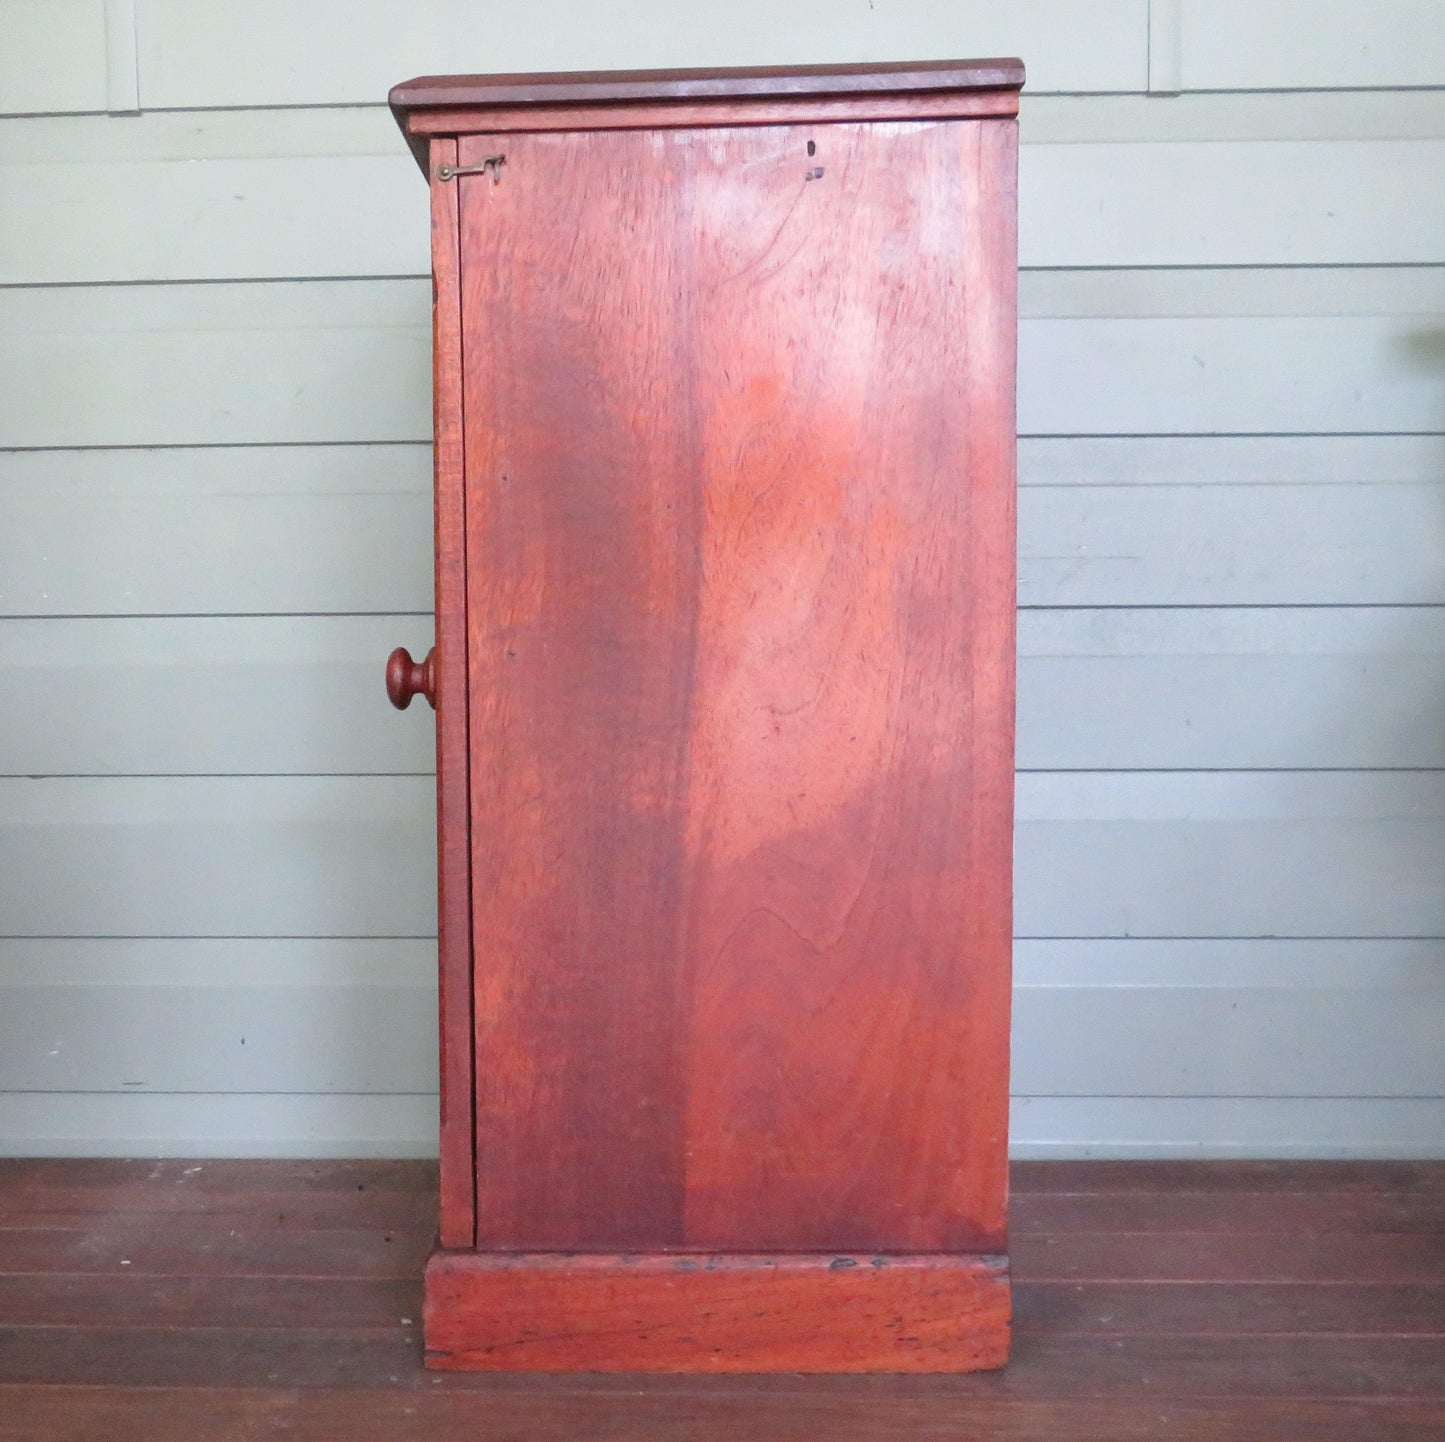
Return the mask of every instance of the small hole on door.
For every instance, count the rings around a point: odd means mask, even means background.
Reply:
[[[814,156],[816,153],[816,143],[812,140],[808,140],[806,147],[807,156]]]

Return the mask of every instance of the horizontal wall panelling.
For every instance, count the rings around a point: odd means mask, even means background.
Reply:
[[[7,416],[6,441],[15,447],[337,442],[426,440],[430,434],[430,303],[428,282],[412,280],[338,283],[9,289],[0,292],[0,325],[11,363],[0,377],[0,408]]]
[[[1018,786],[1016,929],[1024,937],[1195,936],[1445,936],[1445,774],[1434,772],[1023,773]],[[158,778],[0,779],[0,842],[15,862],[0,874],[0,912],[16,935],[301,935],[421,936],[434,928],[431,779],[424,777]]]
[[[1323,1157],[1430,1158],[1445,1155],[1445,1101],[1435,1098],[1112,1097],[1014,1097],[1010,1118],[1010,1151],[1018,1158],[1071,1156],[1156,1157],[1187,1159],[1209,1157]]]
[[[1188,94],[1168,97],[1168,105],[1148,95],[1040,95],[1027,86],[1021,97],[1021,138],[1026,149],[1033,144],[1124,142],[1137,145],[1165,142],[1377,140],[1382,139],[1438,139],[1445,135],[1445,88],[1430,90],[1260,92]]]
[[[25,704],[14,708],[0,736],[0,775],[75,774],[429,773],[434,765],[434,734],[427,712],[401,720],[384,702],[383,665],[388,652],[399,643],[423,656],[433,642],[431,616],[307,616],[43,619],[0,623],[0,669]]]
[[[0,0],[0,116],[103,111],[107,109],[107,53],[105,0]]]
[[[0,1090],[426,1093],[436,1080],[434,955],[428,941],[81,939],[0,941]],[[1434,1087],[1445,998],[1434,983],[1445,955],[1445,943],[1176,942],[1168,943],[1020,943],[1015,1014],[1014,1088],[1021,1095],[1306,1096],[1334,1091],[1363,1096],[1416,1096]],[[1344,1058],[1325,1040],[1344,1031],[1356,1041]],[[1148,1035],[1150,1045],[1124,1044]]]
[[[1445,87],[1436,90],[1194,94],[1171,98],[1167,106],[1144,94],[1054,95],[1037,92],[1031,80],[1020,97],[1023,146],[1120,142],[1142,148],[1161,142],[1242,142],[1445,139]],[[273,108],[174,110],[148,110],[117,125],[101,114],[62,114],[34,117],[0,127],[0,165],[107,162],[121,164],[232,159],[358,157],[398,158],[398,130],[381,91],[358,103],[297,109]],[[403,155],[414,183],[418,180],[414,163]]]
[[[436,1087],[435,950],[432,941],[292,939],[172,940],[0,940],[0,1091],[429,1093]]]
[[[415,1095],[297,1094],[0,1092],[0,1137],[7,1155],[178,1156],[384,1157],[435,1156],[437,1146],[437,1099],[434,1093]]]
[[[955,0],[942,7],[929,0],[892,0],[886,5],[840,7],[829,0],[734,0],[729,5],[691,7],[684,24],[671,0],[617,0],[602,18],[590,0],[558,0],[530,9],[523,24],[494,10],[441,0],[343,0],[249,0],[243,9],[217,12],[182,0],[139,0],[141,95],[147,108],[373,103],[402,78],[473,68],[496,72],[936,59],[970,55],[1025,55],[1031,88],[1046,91],[1143,90],[1145,78],[1146,0],[1091,0],[1088,25],[1079,26],[1072,0],[1016,0],[1004,7],[981,0]]]
[[[402,489],[353,495],[296,489],[257,494],[249,488],[346,464],[373,469],[404,458],[359,447],[320,457],[316,448],[46,453],[44,468],[0,455],[0,496],[6,473],[169,469],[204,476],[242,477],[240,493],[200,492],[181,500],[166,494],[85,494],[61,511],[45,496],[12,494],[4,501],[13,526],[0,533],[0,609],[10,616],[313,612],[421,612],[431,607],[429,501],[424,492]],[[1020,599],[1025,606],[1409,605],[1445,602],[1445,486],[1435,485],[1319,486],[1040,487],[1021,494]]]
[[[1178,606],[1420,604],[1445,602],[1445,479],[1429,485],[1204,485],[1037,488],[1020,493],[1020,598],[1025,606]]]
[[[1020,263],[1027,266],[1236,265],[1422,263],[1438,262],[1445,219],[1443,188],[1430,182],[1445,164],[1445,141],[1435,140],[1185,142],[1029,145],[1022,152],[1020,180]]]
[[[1445,429],[1445,371],[1440,342],[1445,322],[1438,313],[1415,316],[1190,317],[1159,319],[1024,319],[1020,325],[1018,423],[1024,434],[1435,432]]]
[[[372,110],[357,111],[142,116],[123,144],[99,130],[106,118],[16,122],[19,134],[0,143],[0,177],[12,205],[32,219],[0,235],[0,285],[425,275],[429,265],[425,207],[417,207],[415,165]],[[1445,137],[1284,140],[1037,142],[1024,144],[1021,162],[1020,258],[1024,267],[1417,264],[1438,261],[1445,206],[1435,179],[1445,165]]]
[[[148,107],[365,103],[405,74],[446,72],[470,48],[498,70],[807,62],[869,58],[947,58],[960,54],[1023,54],[1034,91],[1143,91],[1147,85],[1148,10],[1144,0],[1095,0],[1083,25],[1076,7],[1059,0],[1019,0],[1004,8],[968,0],[942,11],[923,0],[840,12],[818,0],[798,0],[784,7],[751,0],[676,26],[662,0],[631,0],[609,12],[607,26],[598,28],[584,0],[557,0],[523,26],[501,26],[440,0],[369,0],[361,6],[334,0],[299,7],[276,0],[255,0],[228,22],[178,0],[138,0],[142,99]],[[1414,0],[1384,0],[1370,6],[1290,0],[1263,6],[1239,0],[1185,0],[1181,10],[1180,81],[1185,90],[1396,87],[1439,84],[1445,51],[1431,8]],[[276,55],[299,58],[278,66]]]
[[[1028,937],[1442,937],[1445,932],[1445,776],[1438,772],[1118,772],[1114,773],[1024,773],[1018,780],[1015,917],[1017,934]]]
[[[1143,92],[1148,86],[1148,0],[1095,0],[1083,25],[1068,0],[1022,0],[1003,8],[970,0],[943,10],[922,0],[838,12],[820,0],[797,0],[784,6],[753,0],[677,25],[663,0],[627,0],[598,28],[586,0],[557,0],[521,25],[498,25],[489,12],[470,12],[444,0],[321,0],[302,6],[259,0],[228,14],[174,0],[136,0],[140,98],[146,109],[362,104],[376,101],[400,77],[456,69],[458,55],[472,50],[492,69],[511,70],[946,58],[960,54],[1023,54],[1032,92]],[[1186,91],[1391,88],[1440,85],[1445,48],[1432,7],[1414,0],[1319,4],[1312,0],[1275,0],[1266,7],[1243,0],[1185,0],[1180,9],[1179,82]],[[106,109],[104,0],[5,0],[4,13],[13,61],[0,72],[2,114]]]
[[[1283,608],[1025,610],[1019,621],[1019,765],[1025,769],[1445,768],[1445,610],[1421,607]],[[0,626],[0,666],[21,698],[0,738],[0,775],[428,773],[433,765],[433,732],[425,714],[399,719],[382,703],[381,661],[396,643],[422,655],[432,642],[429,615],[63,618],[14,621]]]
[[[1445,78],[1445,29],[1431,0],[1370,0],[1366,5],[1347,0],[1181,0],[1182,84],[1187,90],[1440,86]]]
[[[422,280],[255,285],[13,289],[0,292],[0,332],[6,333],[10,365],[0,379],[0,403],[9,418],[6,439],[15,448],[425,440],[429,433],[427,284]],[[1412,314],[1025,318],[1020,324],[1019,427],[1024,434],[1440,432],[1445,426],[1440,312]]]
[[[1445,768],[1445,610],[1438,608],[1342,608],[1305,606],[1270,609],[1029,610],[1019,616],[1018,764],[1024,769]]]
[[[431,612],[430,447],[420,444],[221,447],[0,453],[0,500],[11,523],[0,530],[0,612],[11,616],[316,612]]]
[[[1103,437],[1084,436],[1022,437],[1019,443],[1019,482],[1022,489],[1037,486],[1223,486],[1284,484],[1314,486],[1431,485],[1445,480],[1445,433],[1378,435],[1322,435]]]
[[[11,860],[0,872],[0,915],[13,935],[104,936],[428,936],[435,931],[434,786],[430,777],[310,777],[226,778],[72,778],[0,780],[0,850]]]
[[[0,1132],[10,1153],[21,1155],[383,1157],[435,1155],[436,1101],[435,1095],[152,1094],[0,1093]],[[1387,1098],[1018,1098],[1010,1111],[1011,1148],[1018,1157],[1101,1155],[1128,1156],[1323,1156],[1432,1157],[1445,1150],[1445,1106],[1434,1100]]]
[[[1438,985],[1394,993],[1380,986],[1316,989],[1297,983],[1288,989],[1106,987],[1020,989],[1016,995],[1013,1088],[1016,1095],[1133,1096],[1352,1097],[1427,1096],[1438,1092],[1440,1038],[1445,1032],[1445,989]],[[1348,1047],[1330,1043],[1348,1035]]]

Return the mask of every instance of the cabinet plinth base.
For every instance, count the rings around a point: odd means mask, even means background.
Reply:
[[[437,1249],[429,1260],[425,1281],[426,1364],[438,1369],[507,1371],[736,1372],[961,1372],[1002,1367],[1009,1356],[1010,1288],[1005,1256],[958,1255],[488,1253]]]

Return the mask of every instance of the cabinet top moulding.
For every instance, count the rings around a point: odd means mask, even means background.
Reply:
[[[1025,67],[1015,58],[785,67],[655,70],[421,77],[399,84],[390,91],[389,103],[424,173],[428,173],[428,138],[491,131],[652,127],[825,122],[829,120],[935,119],[1016,115]]]

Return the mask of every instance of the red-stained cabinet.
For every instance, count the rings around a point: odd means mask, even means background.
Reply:
[[[1009,1297],[1005,1236],[1013,719],[1016,60],[775,70],[430,78],[399,85],[390,101],[430,182],[435,292],[437,647],[424,664],[396,654],[386,677],[394,702],[423,691],[437,708],[442,1030],[441,1228],[426,1278],[425,1342],[431,1366],[514,1370],[947,1371],[1000,1366],[1008,1355]]]

